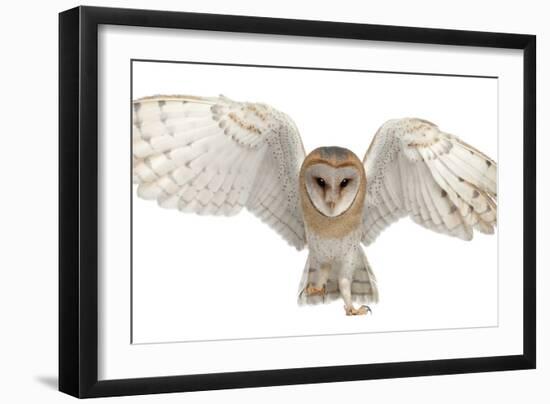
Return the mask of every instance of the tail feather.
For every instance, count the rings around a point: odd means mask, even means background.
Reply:
[[[332,271],[325,286],[325,293],[323,296],[319,295],[307,295],[306,288],[310,285],[317,285],[317,279],[318,269],[310,266],[311,259],[308,256],[301,280],[298,295],[298,304],[303,305],[327,303],[340,298],[340,293],[336,271]],[[355,269],[353,273],[351,288],[352,296],[352,301],[358,303],[377,303],[379,298],[376,278],[372,270],[362,249],[358,249],[361,256],[360,264]]]

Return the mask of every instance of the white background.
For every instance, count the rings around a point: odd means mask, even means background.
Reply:
[[[4,49],[2,82],[3,134],[5,155],[1,161],[3,185],[2,233],[4,244],[2,252],[2,277],[0,298],[3,319],[0,352],[1,357],[2,397],[6,402],[64,402],[70,399],[55,391],[57,358],[57,185],[57,12],[73,6],[75,2],[61,1],[54,6],[35,2],[3,9],[10,18],[1,26]],[[547,215],[539,208],[539,327],[539,370],[528,371],[315,385],[114,399],[110,401],[143,402],[218,402],[222,400],[248,402],[305,399],[327,402],[346,397],[385,402],[403,401],[446,402],[520,401],[545,402],[549,396],[544,384],[550,375],[550,357],[545,341],[549,339],[548,306],[548,277],[542,269],[548,266],[548,253],[545,247],[550,240],[543,225],[549,225]],[[385,24],[536,33],[538,37],[538,71],[549,71],[549,28],[545,25],[547,13],[538,2],[526,1],[509,6],[500,2],[463,1],[452,5],[426,1],[390,1],[369,7],[345,1],[312,7],[294,2],[261,3],[234,0],[230,5],[220,1],[189,2],[183,5],[179,2],[158,1],[154,7],[166,9],[364,22]],[[550,168],[542,152],[550,146],[544,136],[539,136],[539,207],[548,205],[548,180],[545,174]],[[538,91],[539,133],[548,133],[549,119],[541,114],[550,107],[548,99],[548,78],[540,73]],[[147,2],[93,2],[98,5],[147,7]]]
[[[342,300],[329,305],[297,307],[296,297],[308,251],[298,252],[247,211],[231,218],[197,216],[160,209],[156,203],[135,197],[133,216],[133,297],[134,343],[177,341],[395,331],[497,326],[497,237],[476,233],[473,241],[468,243],[431,232],[406,219],[390,227],[366,252],[377,276],[381,303],[372,307],[375,315],[369,318],[349,318],[344,315]],[[298,126],[307,153],[320,145],[338,144],[349,148],[362,158],[377,128],[389,118],[417,116],[439,124],[441,129],[455,134],[497,160],[497,80],[492,78],[450,77],[435,76],[198,65],[172,63],[134,62],[133,77],[134,99],[153,94],[188,94],[212,96],[221,93],[233,99],[267,102],[289,114]]]

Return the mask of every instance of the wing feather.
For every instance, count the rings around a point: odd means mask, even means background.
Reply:
[[[425,120],[414,118],[387,121],[378,131],[365,156],[364,161],[367,177],[367,191],[363,224],[364,233],[363,242],[368,245],[373,242],[384,229],[401,217],[408,216],[415,222],[434,231],[468,240],[472,239],[474,229],[487,234],[492,234],[496,225],[497,165],[493,160],[455,136],[443,132],[435,125]]]
[[[226,97],[154,96],[135,100],[133,104],[133,180],[138,185],[137,195],[145,199],[157,200],[160,207],[205,215],[235,215],[245,207],[270,226],[291,244],[300,250],[305,244],[305,231],[298,199],[298,186],[299,170],[305,155],[297,128],[288,116],[264,104],[234,102]]]

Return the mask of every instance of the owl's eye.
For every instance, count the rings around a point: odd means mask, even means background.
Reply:
[[[345,178],[341,181],[340,186],[341,188],[345,188],[349,183],[349,179]]]
[[[319,177],[317,177],[316,180],[317,184],[322,188],[324,188],[326,185],[325,180],[323,178]]]

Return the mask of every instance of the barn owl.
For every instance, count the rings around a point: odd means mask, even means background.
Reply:
[[[350,150],[340,147],[320,147],[306,155],[297,127],[290,117],[266,104],[234,101],[226,97],[152,96],[133,101],[133,178],[139,197],[157,201],[160,207],[208,215],[234,215],[245,208],[258,217],[298,250],[308,247],[309,251],[299,287],[298,304],[326,303],[342,297],[346,315],[361,315],[370,312],[369,304],[378,302],[378,290],[375,277],[361,245],[369,246],[387,226],[407,215],[416,223],[433,231],[467,240],[473,239],[473,229],[491,235],[496,225],[496,163],[481,152],[426,120],[415,118],[391,119],[378,129],[362,161]]]

